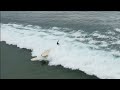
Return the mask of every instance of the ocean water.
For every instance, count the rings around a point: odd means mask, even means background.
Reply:
[[[37,56],[40,61],[44,60],[41,56],[42,52],[48,49],[52,49],[47,59],[45,60],[49,61],[49,65],[55,65],[53,66],[61,65],[65,68],[69,68],[73,70],[78,69],[90,75],[94,75],[100,78],[105,79],[105,78],[109,79],[120,78],[120,12],[114,11],[60,11],[22,11],[20,12],[16,11],[4,12],[2,10],[1,15],[1,41],[6,41],[7,44],[11,44],[16,45],[20,48],[24,48],[31,49],[32,51],[32,56]],[[58,47],[56,43],[57,43],[58,39],[60,44]]]

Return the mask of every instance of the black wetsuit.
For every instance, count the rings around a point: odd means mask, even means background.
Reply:
[[[57,45],[59,45],[58,41],[59,42],[58,40]]]

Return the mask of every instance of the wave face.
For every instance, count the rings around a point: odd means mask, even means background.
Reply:
[[[91,33],[89,33],[83,30],[70,30],[69,28],[53,27],[46,29],[39,26],[31,25],[26,25],[11,23],[5,24],[1,23],[1,41],[6,41],[7,44],[11,44],[16,45],[20,48],[23,48],[32,49],[32,56],[39,56],[45,50],[52,48],[54,49],[50,54],[48,58],[49,64],[50,65],[61,65],[66,68],[74,69],[78,69],[81,70],[90,75],[95,75],[102,79],[107,78],[120,78],[120,29],[118,28],[114,28],[114,30],[107,30],[103,33],[98,31],[94,31]],[[60,46],[57,46],[56,43],[58,39],[60,42]]]

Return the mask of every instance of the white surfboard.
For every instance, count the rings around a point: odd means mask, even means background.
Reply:
[[[41,58],[39,55],[39,57],[35,57],[30,60],[32,61],[43,60],[44,59],[45,59],[45,61],[48,56],[51,50],[52,49],[50,49],[45,51],[41,54]]]
[[[36,58],[32,58],[31,61],[35,61],[39,60],[38,57],[34,57]]]
[[[49,53],[50,53],[51,49],[45,51],[40,55],[43,57],[48,57]]]

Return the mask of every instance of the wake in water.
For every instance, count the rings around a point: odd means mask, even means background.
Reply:
[[[52,49],[47,59],[49,61],[49,65],[61,65],[65,67],[66,68],[74,69],[78,69],[83,71],[87,73],[87,74],[99,76],[97,77],[101,78],[120,78],[120,29],[118,28],[113,29],[115,30],[109,30],[103,33],[99,32],[100,31],[95,31],[91,33],[86,32],[82,30],[69,30],[69,28],[67,28],[53,27],[49,29],[45,29],[39,26],[35,26],[31,25],[24,26],[19,24],[13,24],[8,23],[10,24],[1,24],[1,41],[5,41],[9,44],[17,45],[18,47],[23,48],[32,49],[32,56],[35,56],[40,57],[41,53],[46,50],[52,48]],[[56,44],[57,40],[60,40],[60,44],[59,46]]]

